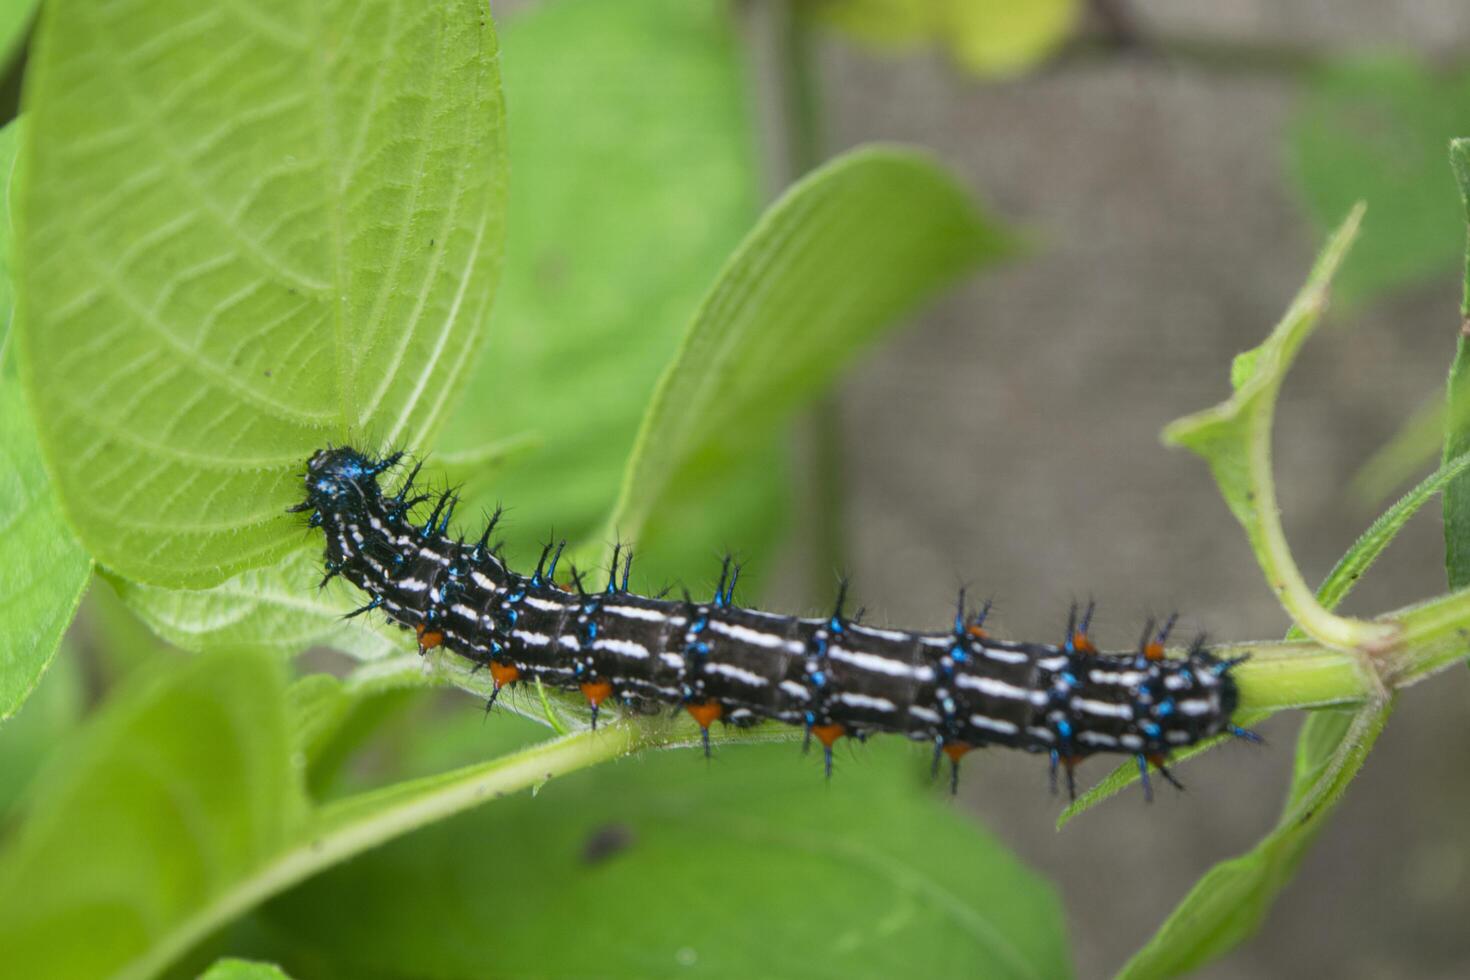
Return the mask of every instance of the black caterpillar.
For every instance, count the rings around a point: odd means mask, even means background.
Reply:
[[[1073,794],[1073,764],[1092,753],[1134,754],[1149,798],[1149,764],[1178,787],[1165,764],[1171,751],[1225,731],[1254,741],[1255,735],[1231,724],[1238,693],[1229,671],[1240,661],[1215,658],[1198,639],[1183,659],[1164,659],[1164,645],[1175,620],[1148,624],[1135,653],[1100,653],[1088,637],[1091,604],[1079,618],[1074,605],[1062,645],[993,640],[984,629],[985,612],[970,616],[962,594],[951,630],[923,634],[869,627],[844,617],[842,596],[826,619],[803,619],[738,607],[733,600],[738,569],[727,559],[712,600],[648,598],[627,591],[632,554],[615,552],[606,587],[599,591],[557,585],[554,578],[561,548],[548,545],[530,576],[511,571],[489,544],[495,517],[473,545],[447,534],[455,497],[442,492],[424,524],[414,526],[409,513],[432,496],[413,494],[418,466],[390,497],[379,487],[379,477],[401,461],[402,452],[375,459],[346,446],[318,451],[306,465],[307,500],[293,508],[326,533],[324,584],[339,574],[371,597],[350,616],[378,609],[403,627],[417,630],[421,652],[441,645],[491,672],[496,696],[507,685],[533,677],[554,688],[580,690],[590,702],[594,727],[599,705],[613,697],[640,708],[672,705],[688,711],[706,733],[715,720],[741,726],[767,718],[802,726],[824,746],[829,777],[832,745],[839,738],[888,731],[933,744],[935,769],[942,753],[951,759],[951,788],[957,783],[959,758],[974,747],[1001,745],[1050,754],[1053,790],[1060,764]]]

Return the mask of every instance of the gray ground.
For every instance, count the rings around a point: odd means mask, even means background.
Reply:
[[[1294,83],[1279,74],[1223,73],[1181,61],[1083,60],[1016,84],[978,84],[959,77],[938,58],[879,59],[840,43],[825,43],[821,58],[836,148],[880,138],[933,146],[1001,213],[1045,244],[1039,255],[966,284],[855,374],[840,399],[851,484],[852,569],[874,620],[934,623],[950,613],[952,583],[964,578],[998,598],[1003,632],[1033,638],[1058,633],[1071,596],[1099,599],[1102,638],[1130,643],[1144,614],[1180,607],[1189,623],[1225,640],[1280,636],[1287,624],[1200,460],[1160,446],[1156,433],[1170,419],[1224,397],[1229,356],[1262,338],[1300,283],[1319,243],[1287,187],[1281,160]],[[1460,669],[1408,692],[1367,767],[1255,941],[1206,975],[1452,976],[1470,971],[1470,840],[1463,817],[1470,802],[1470,674]],[[1111,802],[1059,836],[1038,760],[998,752],[969,768],[961,793],[984,821],[1058,884],[1067,906],[1080,976],[1103,976],[1121,963],[1207,866],[1248,847],[1274,822],[1290,768],[1295,720],[1268,723],[1269,747],[1223,750],[1183,771],[1190,793],[1166,793],[1149,809],[1135,795]],[[1278,472],[1288,534],[1310,580],[1318,580],[1366,522],[1345,500],[1344,481],[1444,377],[1458,326],[1458,286],[1452,277],[1328,322],[1290,376],[1278,423]],[[1195,0],[1139,4],[1140,20],[1161,30],[1223,40],[1294,40],[1350,48],[1399,44],[1432,51],[1470,39],[1470,6],[1446,0],[1390,4]],[[1412,525],[1358,591],[1350,608],[1371,613],[1443,590],[1437,506]]]

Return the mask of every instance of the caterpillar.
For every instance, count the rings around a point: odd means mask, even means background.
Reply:
[[[402,451],[376,457],[345,446],[318,450],[305,465],[306,500],[291,508],[326,535],[324,585],[339,574],[369,597],[350,617],[376,610],[417,635],[421,653],[441,646],[489,671],[494,685],[487,711],[505,687],[532,679],[586,696],[595,728],[599,707],[614,698],[636,709],[682,708],[699,724],[709,753],[709,727],[717,721],[742,727],[769,718],[805,728],[804,746],[820,742],[830,778],[833,744],[840,738],[890,732],[933,745],[933,770],[949,758],[951,792],[957,786],[960,759],[974,748],[996,745],[1049,755],[1052,791],[1061,767],[1073,797],[1075,763],[1098,752],[1133,755],[1147,799],[1151,799],[1150,766],[1181,790],[1167,763],[1171,752],[1224,732],[1257,742],[1258,736],[1230,722],[1239,697],[1230,671],[1245,658],[1217,659],[1199,637],[1182,659],[1165,658],[1165,646],[1176,619],[1148,623],[1134,652],[1101,652],[1088,635],[1094,607],[1072,608],[1062,644],[994,639],[984,627],[989,605],[972,614],[961,594],[951,628],[928,633],[867,626],[844,614],[845,585],[829,617],[799,618],[739,606],[734,597],[739,568],[727,557],[712,599],[647,597],[628,591],[632,550],[616,548],[605,586],[588,590],[574,569],[572,586],[558,585],[555,577],[563,545],[547,545],[530,576],[512,571],[490,542],[499,510],[474,543],[449,535],[455,495],[415,493],[421,460],[390,495],[378,481],[404,459]],[[427,519],[416,525],[410,512],[435,499]]]

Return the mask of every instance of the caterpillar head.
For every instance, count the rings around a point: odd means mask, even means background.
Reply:
[[[320,512],[353,505],[376,491],[376,477],[395,462],[393,457],[375,460],[350,447],[345,446],[320,449],[308,461],[304,476],[307,500],[291,510]]]

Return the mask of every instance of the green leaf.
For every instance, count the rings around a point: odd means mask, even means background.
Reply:
[[[153,584],[201,587],[271,561],[299,541],[300,526],[281,512],[298,497],[303,459],[330,439],[429,445],[477,348],[499,265],[506,172],[495,32],[481,0],[296,3],[292,0],[201,7],[185,0],[49,2],[26,75],[28,126],[17,190],[21,369],[65,511],[98,561],[124,576]]]
[[[14,309],[14,278],[13,267],[11,189],[23,124],[19,118],[0,128],[0,384],[13,385],[13,359],[10,355],[11,343],[11,331]]]
[[[272,964],[235,959],[223,959],[216,962],[201,976],[200,980],[290,980],[289,976]]]
[[[170,589],[111,578],[112,584],[124,602],[160,636],[185,650],[202,651],[229,649],[268,649],[289,657],[316,645],[333,647],[364,661],[374,660],[416,648],[415,644],[397,632],[358,619],[344,620],[343,615],[368,600],[341,580],[319,587],[323,576],[321,554],[296,550],[275,566],[246,571],[219,585],[203,590]]]
[[[1318,226],[1326,232],[1357,202],[1366,200],[1371,209],[1362,240],[1337,277],[1337,289],[1344,302],[1355,303],[1378,294],[1442,276],[1456,264],[1464,233],[1453,207],[1454,192],[1443,168],[1444,148],[1450,138],[1463,134],[1470,111],[1470,72],[1446,72],[1402,55],[1333,62],[1311,79],[1287,136],[1290,167],[1299,195]]]
[[[691,325],[679,353],[666,370],[643,421],[608,531],[636,538],[672,477],[688,459],[732,428],[748,436],[773,427],[800,402],[825,386],[866,346],[919,303],[979,263],[1008,253],[1009,241],[979,211],[960,185],[924,155],[895,148],[870,148],[849,153],[801,180],[766,213],[720,274]]]
[[[1276,829],[1247,853],[1217,865],[1200,880],[1153,937],[1123,968],[1119,978],[1172,976],[1190,972],[1229,951],[1256,931],[1279,891],[1290,881],[1299,863],[1344,790],[1361,767],[1388,717],[1390,706],[1369,706],[1356,711],[1319,711],[1312,714],[1302,731],[1290,795]]]
[[[0,859],[0,948],[5,948],[7,968],[18,975],[85,976],[151,972],[140,965],[166,947],[173,931],[202,905],[217,901],[282,847],[302,818],[305,803],[290,763],[278,665],[268,658],[198,657],[168,672],[152,671],[126,689],[91,726],[57,755],[31,798],[27,820]]]
[[[49,752],[75,725],[83,713],[85,696],[82,666],[76,657],[64,655],[57,658],[20,710],[0,728],[0,825],[6,824],[14,807]]]
[[[1462,325],[1448,379],[1445,410],[1443,460],[1448,461],[1470,451],[1470,352],[1467,348],[1467,336],[1470,332],[1470,139],[1456,139],[1451,144],[1450,159],[1462,198],[1465,247],[1465,283],[1461,307]],[[1470,585],[1470,475],[1453,481],[1445,490],[1443,508],[1447,576],[1450,588],[1457,589]]]
[[[0,6],[0,67],[8,71],[21,51],[34,19],[39,0],[5,0]]]
[[[1073,33],[1081,11],[1081,0],[1028,0],[1024,4],[1010,0],[947,0],[942,25],[952,53],[959,64],[974,74],[985,77],[1007,77],[1017,75],[1035,67],[1058,50]]]
[[[1433,495],[1450,485],[1470,467],[1470,451],[1447,463],[1406,494],[1371,524],[1329,573],[1317,591],[1317,601],[1326,609],[1333,609],[1340,603],[1407,522]],[[1287,639],[1303,639],[1305,634],[1299,627],[1293,626]]]
[[[946,44],[956,61],[969,72],[982,77],[1011,77],[1032,68],[1056,51],[1071,35],[1081,14],[1080,0],[1028,0],[1024,4],[1008,0],[825,0],[820,9],[829,22],[861,40],[882,48],[905,47],[924,40]]]
[[[308,883],[265,908],[270,934],[286,937],[281,962],[331,962],[342,975],[525,976],[929,976],[1058,977],[1070,974],[1062,912],[1050,888],[921,782],[922,763],[908,745],[872,743],[823,785],[819,762],[789,746],[719,750],[710,771],[696,751],[658,755],[553,786],[397,842]]]
[[[0,647],[0,719],[8,718],[25,701],[54,657],[63,633],[72,619],[90,577],[91,559],[74,539],[63,517],[43,468],[30,416],[15,383],[0,380]]]
[[[469,482],[462,515],[504,501],[509,555],[521,557],[554,533],[576,540],[600,530],[613,503],[644,410],[701,296],[758,212],[758,175],[739,38],[724,0],[559,0],[511,18],[503,29],[512,183],[504,278],[496,300],[493,333],[431,460],[462,458],[471,448],[533,432],[539,449],[511,459],[492,484],[462,466],[451,466],[453,480]],[[711,549],[721,541],[718,512],[708,511],[700,535]]]
[[[1290,552],[1281,523],[1271,467],[1271,436],[1277,396],[1286,373],[1301,345],[1312,332],[1326,304],[1328,288],[1337,269],[1354,240],[1364,209],[1356,207],[1324,248],[1308,278],[1281,321],[1261,345],[1236,357],[1231,374],[1234,395],[1219,405],[1171,423],[1163,433],[1164,442],[1194,450],[1206,460],[1229,507],[1245,529],[1267,581],[1295,622],[1317,641],[1340,648],[1360,648],[1380,643],[1391,634],[1391,627],[1336,616],[1324,609],[1306,584]]]
[[[257,652],[208,654],[186,659],[165,658],[136,674],[107,708],[54,756],[32,792],[25,820],[0,856],[0,947],[16,975],[151,977],[254,904],[348,857],[483,802],[545,783],[556,776],[649,747],[699,744],[692,721],[619,721],[484,762],[314,806],[302,791],[302,774],[316,752],[342,732],[343,716],[331,702],[387,690],[401,683],[403,674],[353,681],[339,691],[318,681],[287,694],[278,657]],[[790,738],[789,728],[737,733],[744,739]]]

